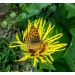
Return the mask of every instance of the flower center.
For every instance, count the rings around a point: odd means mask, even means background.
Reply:
[[[37,52],[37,51],[38,49],[40,54],[41,53],[45,50],[45,44],[42,42],[41,41],[39,37],[39,34],[37,29],[33,26],[32,26],[29,33],[26,35],[25,39],[27,44],[26,45],[27,50],[28,49],[32,56],[33,55]]]
[[[40,54],[41,53],[45,50],[45,44],[38,42],[40,43],[31,43],[33,44],[29,43],[27,44],[26,47],[29,51],[31,54],[32,55],[34,55],[37,51],[38,49]]]

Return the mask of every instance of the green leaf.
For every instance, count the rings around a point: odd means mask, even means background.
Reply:
[[[73,37],[72,40],[71,46],[69,48],[64,58],[65,58],[68,64],[72,70],[73,71],[75,71],[75,37]]]
[[[14,18],[16,15],[15,11],[14,13],[13,11],[10,15],[10,17]]]
[[[35,11],[37,11],[51,4],[49,3],[43,3],[45,4],[39,3],[40,4],[36,3],[37,4],[31,3],[33,4],[19,4],[19,5],[23,12],[30,13],[36,13],[34,12],[38,13]]]
[[[7,21],[3,21],[1,24],[2,27],[5,28],[6,28],[7,24]]]
[[[75,72],[75,18],[70,18],[72,19],[67,19],[66,22],[65,27],[66,25],[66,27],[69,31],[71,34],[72,38],[70,46],[67,51],[64,57],[66,59],[67,63],[73,72],[74,70]],[[75,11],[75,10],[74,9],[74,11]],[[70,36],[69,35],[69,37],[70,37]]]
[[[67,51],[65,56],[64,57],[66,60],[68,64],[72,70],[73,71],[75,71],[75,24],[72,29],[72,27],[69,28],[69,32],[70,31],[72,35],[72,39],[71,44]]]
[[[39,62],[37,68],[38,71],[47,72],[55,71],[55,66],[54,68],[53,64],[47,63],[48,62],[44,63]]]
[[[11,66],[9,64],[5,69],[6,72],[9,72],[11,68]]]
[[[65,60],[66,59],[60,59],[58,60],[53,62],[53,64],[56,69],[55,71],[57,72],[61,71],[59,72],[71,72],[72,71]]]
[[[67,15],[67,19],[74,17],[75,17],[75,4],[71,4],[67,3],[68,4],[64,4],[65,8],[68,13]]]
[[[42,10],[42,8],[44,8],[48,6],[48,5],[52,5],[50,3],[46,3],[42,4],[43,3],[35,4],[31,3],[33,4],[21,4],[19,5],[22,10],[22,12],[24,12],[28,18],[29,17],[30,17],[34,15],[39,14]],[[25,18],[26,18],[26,17],[25,16]]]
[[[70,44],[63,58],[66,59],[63,61],[66,61],[68,65],[71,69],[73,71],[75,71],[75,46],[74,48],[75,44],[75,5],[73,4],[67,4],[69,3],[63,5],[62,3],[61,5],[63,9],[63,10],[59,8],[60,11],[57,13],[56,12],[57,16],[56,21],[58,21],[58,24],[59,22],[62,27],[63,27],[64,31],[67,30],[68,32],[64,35],[67,35],[68,33],[69,32],[70,35],[67,36],[67,40],[69,37],[70,39],[70,43],[67,44]],[[66,13],[62,14],[64,10],[64,12]],[[70,38],[71,36],[73,38]],[[65,7],[64,8],[64,6],[65,6]],[[57,8],[57,10],[58,10],[58,9]],[[66,29],[65,30],[65,28],[66,28]],[[61,64],[62,64],[62,63],[61,62]]]

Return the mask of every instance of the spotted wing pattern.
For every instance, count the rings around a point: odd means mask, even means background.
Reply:
[[[29,33],[26,35],[25,39],[26,41],[31,43],[35,43],[40,41],[38,30],[33,26],[32,26]]]

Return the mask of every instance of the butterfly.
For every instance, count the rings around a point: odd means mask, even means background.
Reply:
[[[27,42],[27,48],[32,54],[33,56],[37,50],[40,50],[41,53],[45,48],[45,45],[41,42],[38,31],[34,26],[32,26],[29,33],[26,35],[25,39]]]
[[[27,42],[34,43],[40,42],[39,34],[37,29],[33,26],[31,26],[30,32],[26,35],[25,39]]]

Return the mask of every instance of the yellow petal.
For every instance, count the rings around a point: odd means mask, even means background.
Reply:
[[[48,56],[45,56],[46,60],[51,64],[53,63],[46,57]]]
[[[25,38],[25,36],[26,36],[28,31],[27,30],[29,29],[26,29],[23,33],[23,42]]]
[[[36,66],[36,64],[38,61],[36,57],[34,57],[34,65],[32,66]]]
[[[42,32],[42,27],[43,19],[40,19],[39,29],[38,30],[40,38],[41,39],[43,31]]]
[[[53,49],[57,50],[62,48],[66,46],[68,44],[63,43],[62,44],[58,44],[54,45]]]
[[[24,51],[28,52],[29,51],[26,47],[26,44],[24,44],[20,47],[22,51]]]
[[[28,34],[30,32],[31,26],[32,25],[29,19],[28,22]]]
[[[16,33],[16,38],[18,42],[20,40],[19,37],[18,33]]]
[[[39,57],[42,63],[45,63],[46,62],[40,55]]]
[[[44,31],[44,27],[46,22],[46,20],[43,21],[42,17],[40,20],[40,21],[38,30],[40,38],[41,39]]]
[[[61,49],[65,47],[67,44],[63,43],[62,44],[50,45],[46,46],[46,50],[47,48],[46,52],[51,54],[57,51],[61,51]]]
[[[17,46],[22,46],[22,44],[18,42],[13,42],[9,45],[10,48],[19,47]]]
[[[51,29],[51,24],[49,24],[48,28],[42,39],[43,40],[45,40],[48,35],[50,32],[54,27],[54,25]]]
[[[16,38],[19,44],[24,44],[20,41],[18,33],[16,33]]]
[[[30,56],[30,58],[34,58],[34,56]]]
[[[51,61],[55,61],[54,60],[50,54],[48,56],[50,57]]]
[[[33,55],[38,56],[39,56],[39,50],[37,50],[37,52]]]
[[[44,29],[44,25],[45,27],[46,20],[44,20],[43,25],[43,31]]]
[[[34,27],[37,28],[39,23],[39,20],[36,19],[34,22]]]
[[[59,43],[59,41],[57,41],[55,42],[51,43],[54,45]]]
[[[47,44],[49,44],[57,40],[63,36],[63,34],[61,33],[59,34],[57,34],[51,37],[52,38],[48,38],[44,41],[45,43],[50,42]]]

